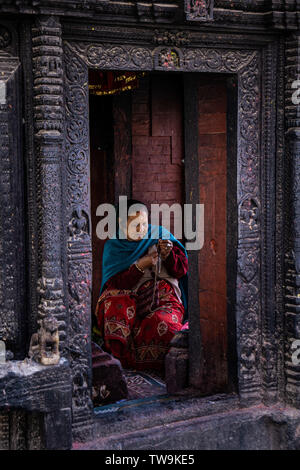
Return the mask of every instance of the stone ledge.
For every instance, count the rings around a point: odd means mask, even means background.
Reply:
[[[66,359],[61,359],[59,364],[51,366],[45,366],[32,361],[28,359],[21,361],[10,361],[0,366],[0,410],[4,411],[11,408],[18,408],[30,411],[36,411],[46,413],[71,406],[71,388],[69,364]]]
[[[157,398],[153,397],[153,401],[148,401],[137,406],[129,406],[110,413],[106,412],[101,415],[95,415],[93,432],[94,438],[103,437],[103,438],[110,437],[116,434],[121,434],[129,432],[133,432],[156,426],[164,425],[184,419],[190,419],[195,417],[208,415],[223,411],[230,411],[234,409],[238,409],[240,405],[238,396],[235,394],[218,394],[218,395],[202,397],[197,396],[183,397],[173,396]]]
[[[83,445],[74,443],[73,449],[80,450],[170,450],[266,450],[289,449],[293,450],[300,449],[300,411],[280,404],[269,407],[260,405],[249,408],[229,410],[226,408],[208,416],[200,416],[187,419],[186,414],[181,411],[181,420],[174,422],[163,422],[159,425],[133,431],[129,429],[112,436],[95,439]]]

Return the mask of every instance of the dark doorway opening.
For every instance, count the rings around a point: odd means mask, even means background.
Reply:
[[[126,89],[114,94],[100,95],[90,94],[91,205],[93,262],[92,317],[98,300],[101,281],[101,271],[102,253],[105,241],[97,239],[96,228],[99,219],[96,215],[97,206],[105,202],[117,204],[119,195],[124,195],[145,201],[149,207],[151,203],[184,204],[189,182],[185,179],[186,143],[189,132],[186,111],[190,104],[186,102],[185,89],[186,73],[147,73],[137,79],[137,86],[130,90]],[[236,207],[235,197],[236,191],[235,159],[236,155],[236,84],[229,77],[203,74],[197,74],[196,96],[198,113],[195,117],[197,123],[190,126],[191,132],[197,132],[197,153],[199,172],[196,176],[199,186],[199,203],[204,204],[205,222],[204,244],[198,255],[198,278],[189,282],[198,295],[203,359],[200,380],[202,394],[210,394],[231,391],[236,381],[235,320],[235,299]]]

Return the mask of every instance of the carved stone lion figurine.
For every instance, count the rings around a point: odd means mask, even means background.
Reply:
[[[38,332],[33,334],[31,338],[29,352],[29,356],[31,359],[44,365],[54,365],[58,363],[60,359],[59,349],[59,345],[58,322],[54,316],[48,316],[39,322],[40,326]]]

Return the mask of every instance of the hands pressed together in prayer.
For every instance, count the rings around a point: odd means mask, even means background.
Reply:
[[[164,261],[169,255],[173,247],[173,244],[171,240],[165,240],[159,239],[158,246],[158,251],[157,249],[150,254],[146,255],[139,260],[137,264],[136,262],[138,268],[142,270],[155,266],[158,260],[158,255],[160,254],[162,260]]]

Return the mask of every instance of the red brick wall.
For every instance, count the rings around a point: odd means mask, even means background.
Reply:
[[[204,245],[199,254],[199,274],[200,278],[199,289],[201,333],[204,348],[205,366],[203,381],[210,391],[216,392],[223,389],[227,382],[227,333],[226,324],[227,320],[226,301],[226,196],[227,189],[226,184],[226,111],[227,105],[225,84],[220,78],[201,79],[199,94],[199,175],[200,203],[204,204],[205,232]]]
[[[132,111],[132,197],[144,201],[150,206],[151,203],[166,203],[170,205],[176,202],[181,204],[183,200],[184,189],[183,178],[183,142],[182,87],[182,77],[173,75],[152,75],[154,76],[142,78],[139,89],[133,91]]]

